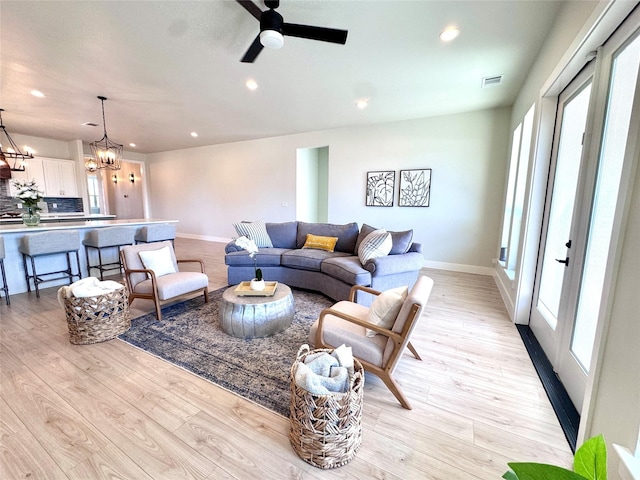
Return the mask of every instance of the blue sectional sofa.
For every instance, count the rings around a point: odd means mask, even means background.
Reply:
[[[377,229],[365,224],[360,230],[356,222],[342,225],[293,221],[281,223],[265,223],[266,230],[273,246],[269,248],[258,248],[257,265],[262,271],[265,280],[281,282],[291,286],[320,292],[335,300],[347,300],[352,285],[364,285],[380,291],[404,285],[412,287],[424,262],[421,244],[412,242],[413,231],[390,232],[393,244],[389,255],[371,259],[363,265],[357,254],[360,243],[370,233]],[[254,277],[254,260],[232,241],[225,246],[225,263],[228,267],[228,281],[231,286]],[[309,234],[318,236],[339,238],[333,252],[317,249],[303,248]],[[357,300],[366,305],[371,302],[370,295],[363,295]]]

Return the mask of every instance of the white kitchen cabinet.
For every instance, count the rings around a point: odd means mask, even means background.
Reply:
[[[34,159],[29,159],[25,166],[25,171],[12,171],[12,177],[9,183],[9,196],[14,197],[17,193],[15,188],[12,183],[13,180],[28,181],[35,180],[39,190],[45,192],[46,192],[46,184],[43,164],[43,160],[39,158],[32,158]]]
[[[69,160],[49,159],[42,159],[46,186],[45,191],[47,197],[78,197],[78,193],[75,168],[75,162]]]

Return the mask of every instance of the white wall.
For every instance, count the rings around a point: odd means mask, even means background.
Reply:
[[[507,160],[510,108],[492,110],[390,123],[364,127],[339,129],[153,154],[148,155],[151,207],[153,218],[179,219],[179,233],[213,239],[225,239],[236,235],[231,224],[240,220],[286,221],[295,219],[296,149],[329,146],[329,187],[328,218],[331,223],[359,222],[393,230],[414,229],[414,240],[423,243],[425,260],[452,265],[488,268],[496,256]],[[399,169],[432,168],[431,206],[427,208],[397,207]],[[372,170],[396,170],[395,207],[365,207],[365,173]]]

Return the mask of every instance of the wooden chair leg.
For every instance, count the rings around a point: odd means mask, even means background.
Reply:
[[[385,384],[404,408],[410,410],[413,408],[401,390],[399,386],[395,381],[390,375],[385,374],[379,376]]]
[[[155,295],[154,298],[155,307],[156,311],[156,315],[159,322],[160,321],[162,320],[162,314],[159,300],[157,295]]]
[[[420,356],[417,351],[411,343],[412,342],[408,342],[407,347],[411,352],[417,360],[422,360]]]
[[[203,289],[204,293],[205,304],[209,302],[209,296],[208,287]]]

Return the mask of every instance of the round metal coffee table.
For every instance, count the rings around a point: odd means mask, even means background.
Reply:
[[[220,305],[220,315],[221,327],[224,332],[232,336],[245,339],[269,336],[284,330],[291,325],[294,315],[294,302],[291,290],[286,284],[278,283],[274,296],[241,296],[236,293],[236,286],[229,287],[223,294]]]

